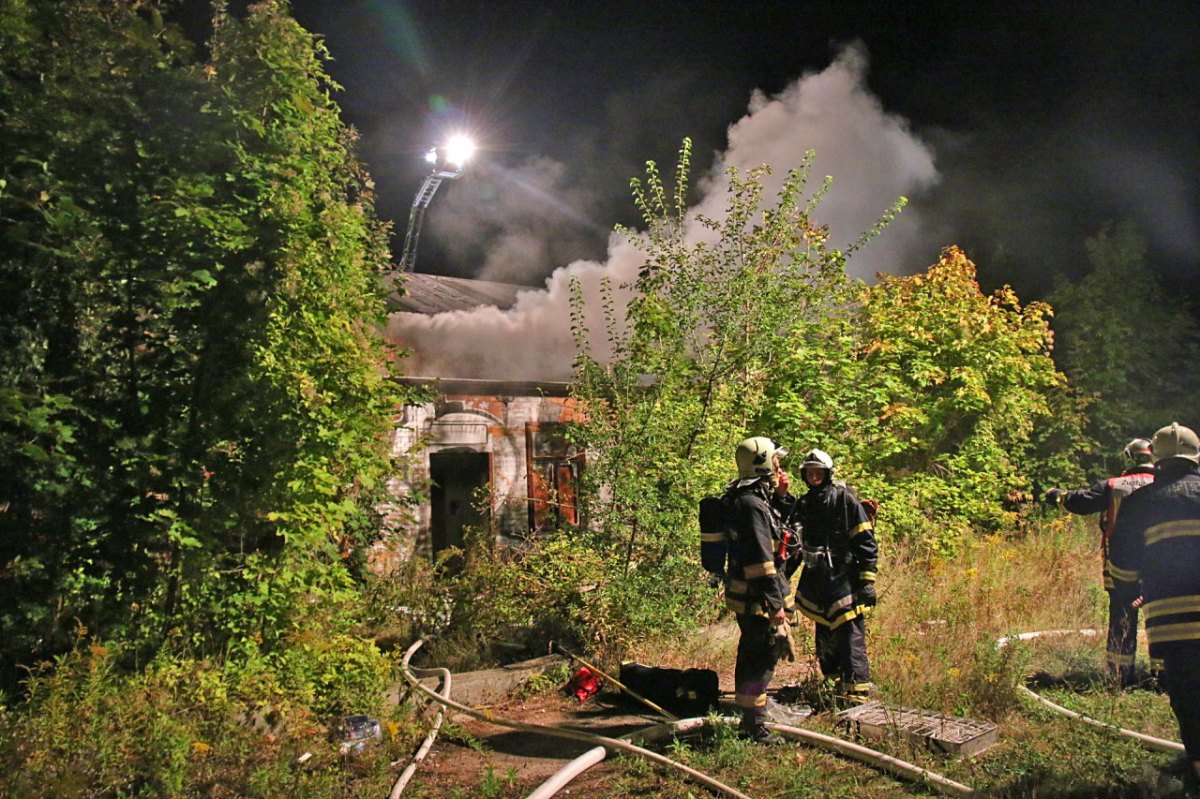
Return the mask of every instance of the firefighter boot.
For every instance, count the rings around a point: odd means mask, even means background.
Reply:
[[[864,704],[869,700],[869,692],[872,684],[868,682],[849,682],[838,679],[835,683],[835,706],[841,709],[853,707]]]
[[[771,745],[782,743],[783,739],[768,729],[765,725],[766,717],[765,708],[755,708],[757,709],[744,711],[739,729],[741,735],[758,744]]]

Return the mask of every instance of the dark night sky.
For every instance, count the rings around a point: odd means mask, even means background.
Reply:
[[[669,171],[682,136],[694,138],[697,182],[716,164],[771,164],[778,175],[797,165],[807,148],[817,149],[815,176],[833,175],[834,187],[816,215],[833,229],[835,243],[849,243],[901,193],[911,200],[901,219],[850,261],[850,273],[870,279],[876,271],[911,273],[926,268],[945,244],[958,243],[976,263],[985,289],[1010,282],[1024,300],[1048,291],[1056,273],[1078,278],[1086,269],[1082,243],[1106,222],[1136,221],[1147,237],[1151,262],[1167,284],[1200,299],[1200,104],[1200,2],[1188,0],[994,2],[990,0],[832,0],[598,3],[441,0],[293,0],[294,15],[307,29],[323,35],[333,59],[328,71],[345,89],[335,97],[363,138],[361,152],[378,186],[378,213],[395,224],[393,253],[398,259],[411,202],[425,175],[421,154],[454,130],[469,129],[483,148],[469,174],[440,188],[423,225],[418,271],[542,285],[553,270],[584,258],[612,267],[608,235],[615,223],[637,224],[627,184],[650,158]],[[718,194],[700,186],[695,201]]]
[[[1134,2],[963,2],[956,0],[692,3],[647,1],[636,3],[295,0],[293,12],[306,29],[323,34],[334,59],[328,70],[346,89],[336,99],[364,137],[362,152],[379,187],[379,214],[396,222],[397,255],[410,204],[425,172],[419,155],[451,129],[470,128],[484,148],[474,174],[443,187],[431,207],[421,242],[420,271],[466,275],[478,273],[490,247],[504,234],[540,236],[529,273],[507,277],[533,283],[576,257],[603,258],[606,233],[615,222],[635,223],[627,185],[648,158],[669,166],[682,136],[695,139],[698,167],[707,168],[726,145],[726,129],[745,115],[754,89],[772,97],[806,74],[826,69],[844,44],[859,41],[869,61],[864,81],[885,112],[902,118],[933,153],[937,184],[907,192],[926,230],[900,263],[876,267],[907,273],[927,266],[943,244],[958,243],[976,260],[985,279],[1041,292],[1048,272],[1079,272],[1083,240],[1107,220],[1134,219],[1147,234],[1155,260],[1168,277],[1195,274],[1200,254],[1200,113],[1200,4],[1193,0]],[[465,231],[444,218],[477,217]]]

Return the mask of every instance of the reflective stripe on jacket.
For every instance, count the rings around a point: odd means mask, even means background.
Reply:
[[[1059,503],[1062,508],[1077,515],[1100,513],[1099,524],[1101,535],[1101,555],[1103,566],[1103,582],[1105,590],[1113,590],[1114,584],[1108,552],[1108,542],[1123,501],[1132,492],[1154,481],[1154,470],[1152,466],[1139,464],[1128,469],[1118,476],[1099,481],[1085,489],[1078,489],[1065,492],[1060,496]]]
[[[1145,602],[1143,608],[1151,658],[1162,657],[1174,642],[1200,640],[1200,470],[1188,461],[1172,459],[1161,463],[1154,483],[1133,493],[1125,500],[1110,539],[1111,576],[1118,582],[1134,584],[1140,579]]]
[[[782,524],[769,501],[773,490],[769,478],[765,477],[748,485],[730,487],[729,558],[726,580],[726,604],[734,612],[740,614],[770,615],[790,604],[790,587],[784,571],[784,561],[779,558],[776,543]]]
[[[878,556],[872,521],[852,490],[841,484],[827,482],[819,487],[812,488],[796,502],[791,519],[799,523],[803,547],[808,550],[827,548],[832,566],[828,568],[805,567],[801,570],[796,592],[799,611],[819,625],[835,628],[864,613],[864,607],[857,603],[856,588],[864,582],[875,581]]]

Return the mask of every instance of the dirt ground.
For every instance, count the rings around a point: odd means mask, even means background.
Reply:
[[[449,720],[467,735],[441,734],[404,793],[416,797],[477,796],[490,770],[493,783],[514,786],[502,795],[526,795],[576,757],[591,748],[591,744],[511,729],[456,713]],[[497,718],[550,727],[565,727],[615,738],[664,721],[660,716],[624,696],[609,684],[602,693],[582,703],[559,692],[546,692],[528,698],[500,697],[480,708]],[[633,653],[639,663],[674,668],[711,668],[717,671],[722,694],[720,712],[733,715],[733,667],[737,630],[731,623],[710,630],[697,650],[682,655],[686,659],[668,663],[656,662],[649,653]],[[611,783],[619,766],[604,761],[588,770],[560,792],[560,796],[612,796]],[[780,662],[771,685],[772,691],[805,680],[809,666],[803,661],[795,663]]]
[[[453,718],[453,723],[480,741],[484,746],[475,748],[452,736],[441,736],[411,781],[408,792],[414,796],[451,797],[456,789],[465,797],[476,795],[490,769],[496,781],[521,787],[520,793],[528,793],[554,774],[574,758],[592,748],[591,744],[514,730],[460,715]],[[594,698],[584,705],[561,695],[541,695],[527,700],[509,700],[487,708],[498,717],[553,727],[567,726],[600,735],[617,737],[657,722],[653,718],[631,715],[628,710]],[[603,796],[612,766],[602,763],[588,770],[560,793],[564,796]]]

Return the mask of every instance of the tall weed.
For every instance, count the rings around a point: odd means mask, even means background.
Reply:
[[[1102,592],[1097,591],[1100,568],[1097,541],[1082,519],[1058,518],[1009,536],[992,535],[966,539],[950,558],[902,544],[883,543],[885,562],[880,571],[880,605],[868,623],[873,678],[891,701],[950,712],[969,712],[998,716],[1015,706],[1015,687],[1028,663],[1023,647],[1015,645],[996,651],[995,642],[1006,635],[1034,630],[1094,627],[1102,623]]]

